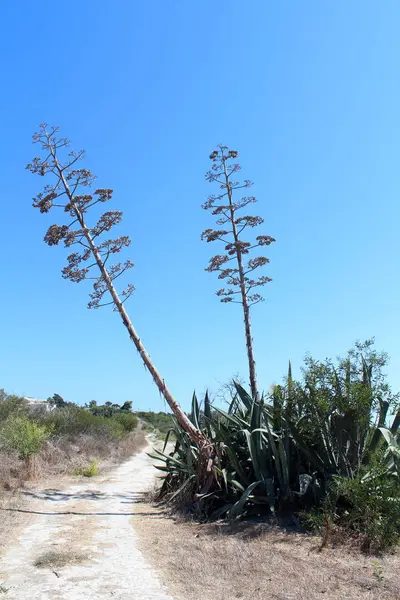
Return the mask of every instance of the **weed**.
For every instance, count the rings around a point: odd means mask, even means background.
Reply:
[[[378,561],[377,559],[372,562],[373,574],[374,577],[377,581],[382,582],[384,578],[383,574],[384,570],[382,565],[379,560]]]
[[[89,464],[84,467],[78,468],[74,470],[73,474],[77,476],[93,477],[98,475],[99,473],[99,466],[97,461],[96,460],[92,460]]]
[[[38,568],[47,568],[51,569],[60,568],[73,564],[81,563],[88,560],[88,556],[79,553],[73,552],[68,552],[48,551],[37,558],[34,562],[34,566]]]

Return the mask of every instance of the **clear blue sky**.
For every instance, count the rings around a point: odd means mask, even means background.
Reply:
[[[240,307],[220,304],[214,294],[219,282],[204,270],[214,246],[200,243],[200,232],[213,223],[200,206],[212,189],[204,180],[210,151],[221,141],[240,151],[244,176],[256,182],[257,210],[265,219],[264,232],[278,239],[270,250],[272,282],[266,290],[267,302],[254,308],[253,319],[257,366],[262,388],[281,380],[290,357],[297,373],[306,352],[321,358],[345,352],[355,339],[375,336],[377,345],[393,357],[388,371],[394,387],[400,388],[399,363],[400,82],[400,3],[396,0],[379,3],[370,0],[298,1],[234,0],[230,2],[158,0],[144,2],[89,0],[18,2],[2,1],[0,31],[2,92],[0,98],[1,145],[0,300],[0,386],[11,392],[44,398],[57,392],[70,401],[132,401],[137,408],[159,410],[164,406],[115,313],[108,309],[86,310],[88,287],[61,279],[65,251],[46,247],[41,241],[48,221],[31,207],[31,199],[43,182],[23,169],[35,153],[30,136],[41,121],[60,125],[75,147],[87,149],[87,165],[99,176],[99,186],[115,188],[113,207],[124,210],[123,231],[133,238],[129,255],[136,264],[132,278],[138,290],[129,305],[130,315],[163,376],[179,400],[187,407],[194,387],[201,394],[207,386],[214,391],[235,372],[247,373]]]

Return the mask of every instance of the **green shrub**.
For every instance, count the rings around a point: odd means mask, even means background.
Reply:
[[[150,425],[149,430],[156,429],[165,436],[174,426],[174,421],[173,417],[170,413],[160,412],[153,412],[139,411],[135,414],[148,425]]]
[[[113,415],[112,419],[121,425],[126,432],[131,432],[135,430],[138,424],[138,417],[137,417],[131,413],[121,413],[123,412]]]
[[[24,398],[13,395],[9,395],[2,390],[0,390],[0,425],[6,421],[10,415],[15,414],[26,414],[28,411],[28,403]]]
[[[81,432],[81,428],[79,424],[79,413],[83,410],[76,406],[72,405],[61,408],[55,408],[52,412],[41,415],[33,416],[37,422],[48,427],[51,427],[55,435],[68,434],[75,434]]]
[[[25,416],[11,416],[6,422],[2,432],[2,438],[5,444],[8,449],[16,451],[22,459],[27,459],[38,452],[50,436],[52,432],[50,428],[39,425]]]
[[[124,426],[114,418],[110,418],[92,415],[92,414],[84,409],[80,409],[77,415],[75,428],[77,433],[84,433],[103,436],[107,436],[113,439],[121,439],[124,433]]]
[[[87,465],[87,466],[76,469],[73,474],[78,476],[93,477],[98,475],[99,473],[99,469],[98,462],[94,460]]]
[[[48,427],[51,427],[55,435],[67,434],[72,435],[84,434],[104,436],[114,439],[121,439],[125,431],[129,431],[126,427],[133,426],[133,421],[129,422],[129,418],[135,416],[127,414],[122,416],[127,417],[125,424],[114,417],[108,418],[94,415],[87,410],[75,405],[68,405],[41,416],[37,416],[37,422]]]
[[[385,550],[399,543],[400,539],[400,483],[398,478],[388,476],[380,467],[374,467],[367,477],[358,476],[353,479],[345,477],[335,477],[330,485],[322,508],[312,510],[306,517],[306,521],[312,528],[322,534],[326,533],[327,523],[338,532],[341,540],[354,539],[363,550],[375,552]]]

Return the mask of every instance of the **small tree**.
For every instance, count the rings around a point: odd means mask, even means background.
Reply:
[[[179,422],[191,438],[202,447],[208,443],[205,437],[191,422],[173,396],[151,359],[133,325],[125,308],[125,302],[133,294],[134,286],[130,283],[120,294],[117,290],[115,280],[134,266],[130,260],[110,264],[110,260],[131,244],[128,236],[123,236],[113,239],[103,236],[122,220],[122,211],[110,210],[103,213],[94,225],[88,225],[88,212],[92,213],[95,206],[111,201],[113,190],[103,188],[90,192],[96,178],[87,168],[77,168],[77,163],[84,158],[84,151],[67,151],[69,140],[57,137],[58,127],[52,127],[42,124],[33,138],[34,143],[39,145],[43,153],[43,157],[35,157],[27,167],[31,172],[40,176],[50,176],[53,180],[33,199],[33,206],[39,209],[41,213],[47,213],[56,208],[62,209],[68,221],[63,225],[53,224],[49,228],[43,240],[50,246],[59,245],[62,241],[66,248],[77,248],[67,256],[67,265],[62,271],[63,277],[73,282],[79,282],[89,279],[94,280],[93,290],[90,294],[89,308],[97,308],[109,304],[118,312],[128,333],[158,389],[167,402]],[[97,268],[97,276],[92,276],[92,270]]]
[[[221,227],[217,229],[206,229],[202,234],[202,239],[208,242],[219,241],[225,244],[225,252],[212,257],[206,270],[210,272],[217,272],[219,279],[226,281],[227,287],[219,289],[216,293],[224,303],[232,302],[241,304],[243,309],[250,384],[253,398],[258,399],[259,395],[257,381],[250,316],[250,307],[264,299],[256,290],[272,280],[264,275],[256,277],[255,271],[269,263],[269,259],[264,256],[256,256],[248,259],[249,252],[257,248],[270,245],[275,239],[267,235],[258,235],[252,242],[243,240],[244,231],[261,225],[264,221],[260,216],[238,215],[240,211],[257,200],[254,196],[247,196],[234,199],[234,194],[242,189],[251,187],[252,183],[248,179],[242,183],[235,181],[235,176],[240,170],[240,165],[233,161],[239,156],[237,151],[229,150],[227,146],[220,145],[211,154],[212,167],[205,176],[210,183],[218,183],[222,191],[218,194],[209,196],[207,201],[202,207],[213,215],[217,217],[216,224]],[[234,260],[235,266],[229,264]]]
[[[28,403],[24,398],[13,395],[7,394],[4,390],[0,390],[0,426],[5,422],[10,415],[17,414],[22,415],[27,413],[29,407]]]
[[[3,439],[7,448],[16,451],[21,459],[25,461],[27,467],[28,473],[31,473],[32,469],[34,455],[38,453],[51,434],[51,429],[36,423],[25,416],[14,415],[7,420],[2,435]]]
[[[61,408],[67,405],[67,403],[59,394],[55,393],[54,395],[47,400],[50,405],[53,406],[57,408]]]
[[[131,401],[125,401],[123,405],[122,405],[120,410],[126,412],[132,412],[132,406],[133,402]]]

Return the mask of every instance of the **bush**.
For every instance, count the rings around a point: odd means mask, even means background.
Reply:
[[[315,530],[327,537],[327,542],[332,535],[333,540],[338,539],[342,542],[346,540],[352,540],[365,551],[374,552],[385,550],[399,543],[400,534],[400,483],[397,478],[388,476],[380,467],[376,467],[364,477],[360,475],[353,479],[345,477],[335,477],[330,485],[322,508],[312,510],[306,518],[306,522]]]
[[[123,412],[113,415],[112,419],[121,425],[126,432],[131,432],[135,430],[137,426],[139,421],[137,417],[131,413],[121,413]]]
[[[9,395],[2,390],[0,390],[0,425],[6,421],[10,415],[18,413],[19,414],[26,414],[28,411],[28,403],[24,398],[12,395]]]
[[[152,428],[156,429],[165,436],[174,426],[174,421],[173,417],[170,413],[160,412],[153,412],[139,411],[135,414]]]
[[[55,435],[73,435],[86,434],[97,435],[114,439],[121,439],[124,433],[131,431],[135,428],[135,422],[137,425],[137,420],[134,415],[122,413],[111,417],[106,417],[94,415],[86,409],[73,405],[69,405],[37,417],[37,422],[51,428]]]
[[[96,460],[92,460],[87,466],[79,468],[74,471],[74,475],[80,476],[91,477],[97,476],[99,473],[99,468],[98,463]]]
[[[71,434],[79,433],[82,428],[79,425],[79,413],[82,409],[77,406],[72,405],[66,407],[55,409],[49,413],[35,415],[31,416],[39,423],[52,428],[54,435]]]
[[[2,438],[5,444],[6,448],[17,452],[22,459],[26,459],[35,454],[40,450],[51,434],[51,429],[45,426],[41,426],[24,416],[11,416],[7,421],[2,432]]]

